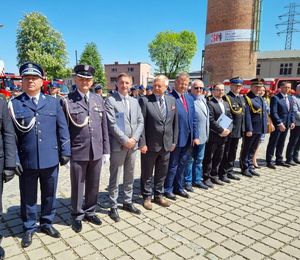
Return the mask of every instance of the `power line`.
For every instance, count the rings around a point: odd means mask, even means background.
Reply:
[[[284,7],[284,8],[288,8],[290,10],[288,12],[284,14],[279,16],[280,21],[283,17],[287,17],[287,20],[281,23],[275,25],[277,29],[281,26],[285,26],[287,28],[283,30],[278,32],[277,31],[277,35],[286,34],[285,49],[286,50],[291,50],[293,35],[295,33],[300,32],[297,28],[294,27],[295,24],[300,24],[300,21],[296,20],[295,18],[300,15],[299,11],[298,13],[296,9],[296,8],[300,6],[300,4],[292,3],[288,4],[290,5]]]

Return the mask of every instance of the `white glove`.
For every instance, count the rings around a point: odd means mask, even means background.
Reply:
[[[102,164],[105,165],[105,164],[109,163],[110,159],[110,154],[103,154],[102,157]]]

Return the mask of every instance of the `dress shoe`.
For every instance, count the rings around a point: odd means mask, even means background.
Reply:
[[[272,163],[267,163],[267,167],[271,169],[276,169],[276,166]]]
[[[133,203],[127,204],[128,203],[124,204],[123,205],[123,210],[130,212],[134,214],[140,215],[141,213],[141,211],[134,206]]]
[[[202,182],[198,182],[200,183],[194,183],[193,186],[199,188],[208,190],[206,189],[210,188]]]
[[[211,179],[212,183],[222,186],[224,185],[224,183],[220,181],[220,180],[216,178],[217,179],[213,178]]]
[[[289,168],[287,167],[292,167],[290,165],[282,161],[283,162],[278,162],[274,163],[278,166],[281,166]]]
[[[237,176],[234,175],[236,174],[228,173],[227,176],[229,179],[235,180],[239,180],[241,179]]]
[[[32,237],[34,232],[25,232],[22,238],[21,244],[23,248],[29,247],[32,243]]]
[[[57,230],[52,226],[41,226],[40,231],[52,237],[56,238],[60,238],[61,236],[60,232]]]
[[[109,214],[110,218],[116,222],[119,222],[120,220],[120,219],[117,208],[111,208]]]
[[[154,202],[159,205],[163,207],[169,207],[171,204],[171,202],[161,196],[155,196],[154,198]]]
[[[194,190],[192,186],[193,185],[188,184],[190,185],[186,185],[185,188],[186,190],[190,192],[194,192]]]
[[[187,192],[183,190],[183,191],[174,192],[175,194],[185,198],[190,198],[190,196]]]
[[[261,175],[254,170],[255,169],[251,169],[248,171],[252,174],[251,175],[255,176],[259,176]]]
[[[203,182],[207,187],[211,188],[215,187],[214,186],[211,180],[209,179],[205,180]]]
[[[242,170],[242,175],[246,176],[247,177],[251,177],[249,178],[253,177],[249,170],[247,169],[243,171]]]
[[[175,201],[176,199],[176,195],[175,194],[171,192],[172,193],[166,193],[168,192],[164,193],[164,196],[167,198]]]
[[[143,206],[144,208],[148,210],[152,210],[152,203],[150,198],[146,198],[148,199],[144,199]]]
[[[82,224],[81,220],[73,220],[72,225],[72,229],[77,233],[81,232],[82,228]]]
[[[253,164],[254,168],[259,169],[261,169],[261,166],[257,165],[258,164]]]
[[[223,176],[225,177],[220,178],[220,181],[227,183],[230,183],[231,182],[229,178],[227,176]]]
[[[101,225],[102,223],[102,222],[99,217],[98,217],[95,215],[90,216],[86,215],[84,219],[91,223],[95,225]]]
[[[287,159],[286,164],[293,166],[297,166],[297,165],[294,161],[290,160],[288,160]]]
[[[299,160],[296,158],[293,159],[293,160],[296,164],[300,164],[300,160]]]
[[[5,257],[5,253],[4,249],[0,246],[0,260],[3,260]]]

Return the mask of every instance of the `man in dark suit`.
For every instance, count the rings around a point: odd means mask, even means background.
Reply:
[[[21,203],[21,219],[22,217],[25,232],[21,243],[23,247],[28,247],[32,242],[32,237],[37,228],[37,188],[39,179],[41,191],[41,208],[40,227],[41,231],[53,237],[57,238],[61,235],[52,225],[55,215],[56,192],[58,175],[58,164],[64,165],[68,162],[71,154],[68,128],[64,114],[58,100],[48,95],[41,94],[41,88],[43,84],[44,71],[39,65],[29,62],[24,64],[20,68],[20,74],[22,77],[22,89],[26,92],[11,100],[9,104],[10,111],[15,127],[17,138],[18,155],[21,165],[24,170],[19,179],[20,183]]]
[[[275,131],[273,131],[270,135],[266,153],[266,157],[267,167],[274,169],[276,168],[272,162],[272,158],[276,148],[276,162],[275,164],[279,166],[290,167],[288,163],[284,162],[282,154],[283,152],[285,141],[289,128],[294,130],[295,126],[295,118],[293,108],[293,100],[289,93],[291,89],[291,82],[281,82],[280,87],[281,92],[271,98],[270,109],[270,116],[273,123],[275,127]]]
[[[232,129],[230,134],[226,142],[223,156],[221,164],[219,168],[219,175],[223,176],[220,180],[225,182],[230,183],[230,179],[237,180],[241,179],[233,173],[233,171],[239,139],[241,138],[245,129],[244,113],[245,107],[245,102],[243,98],[239,94],[242,88],[243,84],[243,80],[238,77],[234,78],[230,79],[230,90],[227,95],[224,95],[223,99],[228,102],[231,112],[233,121],[232,124]]]
[[[111,208],[109,215],[115,222],[121,221],[117,210],[118,206],[117,200],[119,193],[119,178],[123,173],[123,189],[124,193],[123,202],[123,209],[135,214],[141,214],[141,211],[135,207],[132,201],[133,194],[134,172],[135,163],[138,150],[138,142],[144,128],[144,122],[142,112],[137,99],[128,95],[129,90],[132,84],[132,80],[131,76],[125,73],[120,73],[117,78],[117,91],[107,99],[105,104],[108,121],[110,143],[111,147],[110,170],[109,186],[108,189]]]
[[[245,111],[245,132],[242,145],[240,157],[240,165],[242,174],[248,177],[259,176],[259,175],[254,169],[253,161],[253,157],[257,148],[262,135],[267,132],[267,114],[266,105],[264,101],[260,95],[264,80],[259,78],[251,79],[251,85],[249,93],[245,97],[245,104],[246,102]]]
[[[140,98],[139,101],[144,119],[144,130],[140,139],[141,161],[141,188],[144,201],[143,206],[150,211],[152,207],[151,199],[152,195],[152,182],[153,170],[155,166],[154,177],[154,202],[164,207],[170,206],[170,202],[163,198],[164,189],[164,183],[168,169],[170,154],[175,148],[178,138],[178,116],[176,106],[176,100],[172,97],[165,94],[168,84],[168,78],[162,74],[154,78],[153,85],[153,94],[151,95]]]
[[[16,171],[16,141],[14,128],[10,117],[8,111],[6,99],[0,94],[0,128],[1,132],[0,137],[0,221],[2,220],[2,216],[3,210],[2,204],[3,182],[7,182],[11,180],[17,172]],[[0,245],[0,259],[4,259],[4,250]],[[2,238],[0,234],[0,243]]]
[[[167,176],[165,180],[164,188],[165,196],[170,199],[175,200],[176,198],[175,194],[186,198],[190,197],[188,193],[184,190],[183,186],[184,172],[190,157],[191,150],[192,144],[198,145],[200,144],[199,137],[199,132],[197,126],[197,118],[195,113],[194,100],[190,95],[186,94],[189,82],[189,75],[186,73],[180,73],[176,78],[174,88],[171,94],[176,100],[176,105],[178,113],[178,126],[179,130],[178,135],[178,139],[176,147],[171,153],[170,156],[168,172]]]
[[[219,180],[225,177],[222,175],[218,176],[219,170],[219,166],[221,162],[223,155],[226,141],[227,137],[230,133],[230,124],[226,127],[220,125],[218,120],[223,113],[228,118],[229,122],[232,117],[230,112],[230,108],[227,102],[222,99],[224,92],[224,86],[222,83],[218,83],[213,86],[212,93],[213,96],[209,102],[208,100],[209,113],[210,125],[210,129],[208,142],[206,146],[203,164],[203,172],[204,182],[207,187],[213,188],[214,184],[223,185],[223,183]]]
[[[110,151],[107,122],[103,98],[89,91],[93,84],[93,76],[95,72],[94,68],[88,65],[80,65],[74,67],[75,76],[76,90],[68,94],[67,98],[63,101],[63,106],[68,120],[71,142],[71,149],[72,153],[70,166],[71,184],[72,225],[72,229],[77,233],[82,230],[82,220],[86,220],[96,225],[101,225],[102,223],[95,213],[95,208],[97,204],[98,193],[99,189],[101,166],[109,161]],[[85,198],[83,206],[83,197]]]

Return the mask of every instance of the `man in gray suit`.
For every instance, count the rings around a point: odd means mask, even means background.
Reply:
[[[111,149],[110,165],[109,196],[111,204],[110,217],[116,222],[121,221],[117,210],[117,206],[119,178],[123,171],[123,178],[124,196],[123,209],[135,214],[141,214],[140,210],[135,207],[132,202],[134,175],[134,169],[139,140],[144,127],[144,122],[140,107],[138,103],[137,99],[129,96],[128,93],[132,84],[132,80],[131,76],[125,73],[121,73],[117,78],[117,91],[105,101],[107,115]]]
[[[73,219],[72,228],[77,233],[82,230],[82,225],[81,221],[84,219],[96,225],[101,225],[102,223],[95,213],[95,209],[97,202],[99,187],[101,169],[102,165],[109,161],[109,156],[110,152],[106,113],[103,98],[89,91],[92,86],[95,69],[88,65],[77,65],[74,69],[75,75],[76,90],[68,95],[62,102],[69,124],[70,137],[71,141],[71,166],[70,170],[71,180],[71,194],[72,216]],[[85,199],[83,206],[83,195]]]
[[[153,83],[153,94],[148,96],[141,97],[139,101],[145,121],[144,130],[140,140],[141,160],[141,187],[144,200],[143,206],[148,210],[152,210],[151,196],[152,198],[152,181],[153,169],[155,166],[154,179],[154,202],[164,207],[170,206],[170,202],[163,197],[164,189],[164,182],[167,174],[170,155],[170,152],[175,149],[178,138],[178,115],[176,107],[176,101],[174,97],[165,95],[169,81],[167,77],[163,75],[155,76]]]
[[[192,149],[191,159],[189,163],[185,172],[185,189],[188,191],[193,192],[192,186],[204,189],[209,189],[203,182],[203,173],[202,164],[204,156],[205,150],[205,146],[209,136],[209,110],[204,94],[203,96],[204,88],[204,83],[200,80],[195,80],[192,84],[191,91],[191,95],[194,99],[195,111],[196,116],[198,120],[199,137],[200,143],[199,145],[194,145]]]

